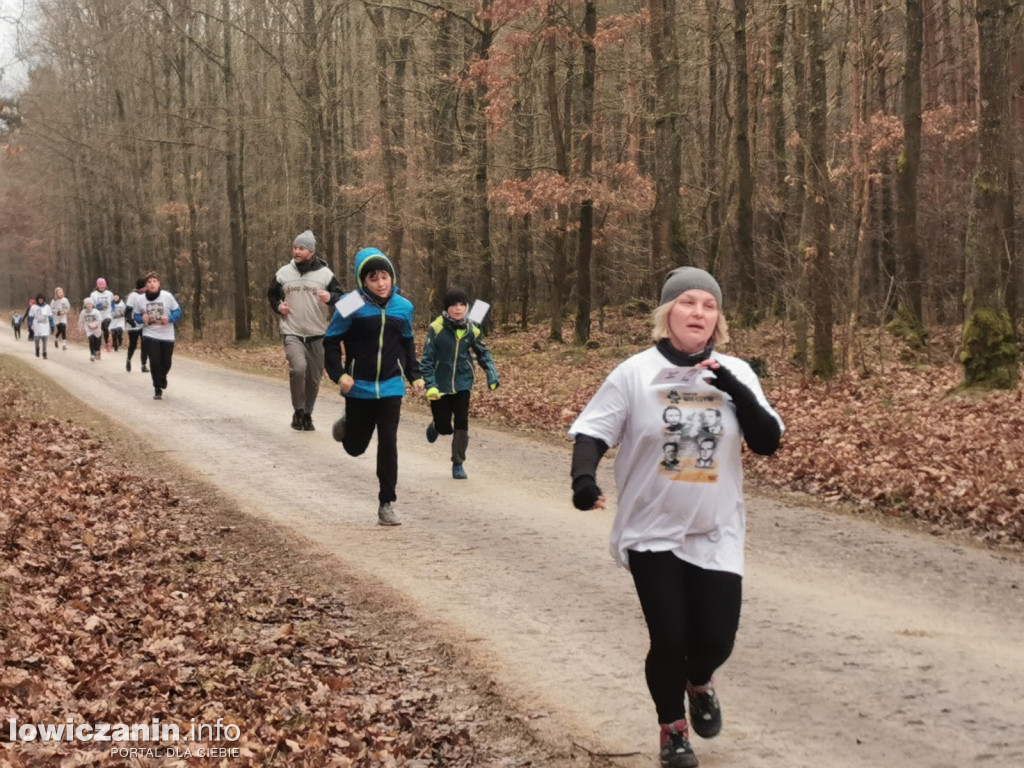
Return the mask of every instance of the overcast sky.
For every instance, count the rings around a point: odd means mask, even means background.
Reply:
[[[8,94],[24,86],[26,78],[26,68],[18,59],[18,34],[23,33],[31,0],[0,0],[0,72],[0,93]]]

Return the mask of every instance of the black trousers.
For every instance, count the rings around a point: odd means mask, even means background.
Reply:
[[[142,343],[143,357],[148,357],[149,367],[154,388],[167,389],[167,375],[171,367],[175,342],[157,339],[150,337],[143,336]]]
[[[431,410],[435,427],[439,434],[447,435],[452,434],[454,430],[468,430],[469,422],[469,409],[471,390],[465,390],[441,396],[439,399],[430,401]]]
[[[148,357],[144,347],[139,342],[142,336],[141,328],[138,332],[128,332],[127,353],[127,360],[131,361],[137,345],[139,346],[142,366],[147,366]]]
[[[379,503],[395,502],[398,471],[397,439],[402,397],[388,397],[374,400],[347,397],[345,401],[346,432],[342,444],[345,451],[352,456],[362,455],[366,451],[375,429],[377,434],[377,454],[376,471],[379,484]]]
[[[66,342],[67,339],[66,328],[67,327],[65,323],[55,323],[55,337],[54,339],[56,347],[56,340],[62,339]]]
[[[738,574],[699,568],[680,559],[670,552],[640,552],[629,550],[629,566],[649,631],[650,646],[645,665],[646,680],[660,723],[665,724],[684,719],[686,684],[703,685],[710,681],[713,673],[731,655],[739,622],[742,592],[742,579]]]

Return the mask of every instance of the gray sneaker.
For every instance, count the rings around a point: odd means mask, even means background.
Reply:
[[[379,525],[390,526],[400,525],[401,521],[393,509],[390,502],[381,503],[378,510],[378,521]]]

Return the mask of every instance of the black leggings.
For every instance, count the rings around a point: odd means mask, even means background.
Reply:
[[[147,366],[148,356],[144,346],[138,343],[142,335],[141,330],[137,332],[128,332],[127,355],[127,360],[131,361],[137,345],[140,347],[140,353],[143,368]]]
[[[56,323],[55,326],[55,338],[54,336],[55,346],[57,340],[62,339],[66,342],[67,339],[66,328],[67,327],[65,323]]]
[[[685,693],[687,681],[699,686],[709,682],[713,673],[731,654],[739,622],[743,580],[738,574],[699,568],[680,559],[670,552],[640,552],[629,550],[629,566],[649,631],[650,646],[645,665],[646,681],[657,711],[659,723],[671,723],[685,718]]]
[[[381,504],[397,500],[396,492],[398,469],[397,435],[402,401],[402,397],[386,397],[374,400],[345,397],[346,432],[342,444],[345,451],[352,456],[363,455],[375,430],[377,434],[377,454],[376,469],[379,486],[378,500]]]
[[[429,401],[435,427],[439,434],[448,435],[453,433],[453,419],[454,421],[454,430],[468,430],[469,422],[469,409],[471,390],[465,390],[441,396],[438,400]]]

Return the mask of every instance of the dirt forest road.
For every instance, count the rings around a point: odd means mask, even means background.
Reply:
[[[627,572],[614,567],[606,547],[613,511],[579,512],[572,508],[568,488],[569,445],[555,446],[473,425],[466,481],[451,480],[444,438],[430,446],[422,435],[427,419],[406,409],[400,435],[399,528],[377,527],[373,445],[363,458],[347,457],[330,436],[329,425],[341,410],[334,386],[323,387],[313,434],[291,431],[287,382],[232,372],[178,355],[162,402],[154,402],[148,374],[125,373],[123,351],[91,365],[82,343],[38,361],[27,344],[2,335],[0,351],[24,360],[127,429],[143,435],[138,446],[199,473],[254,517],[300,532],[315,550],[403,594],[427,624],[447,637],[492,679],[505,697],[552,743],[613,755],[615,766],[653,768],[657,722],[642,678],[646,633]],[[1024,564],[1017,556],[988,552],[951,540],[830,512],[751,496],[745,603],[736,651],[717,679],[726,722],[721,737],[694,743],[704,768],[827,768],[976,766],[1018,768],[1024,764]],[[599,481],[613,499],[610,461],[604,463]]]

